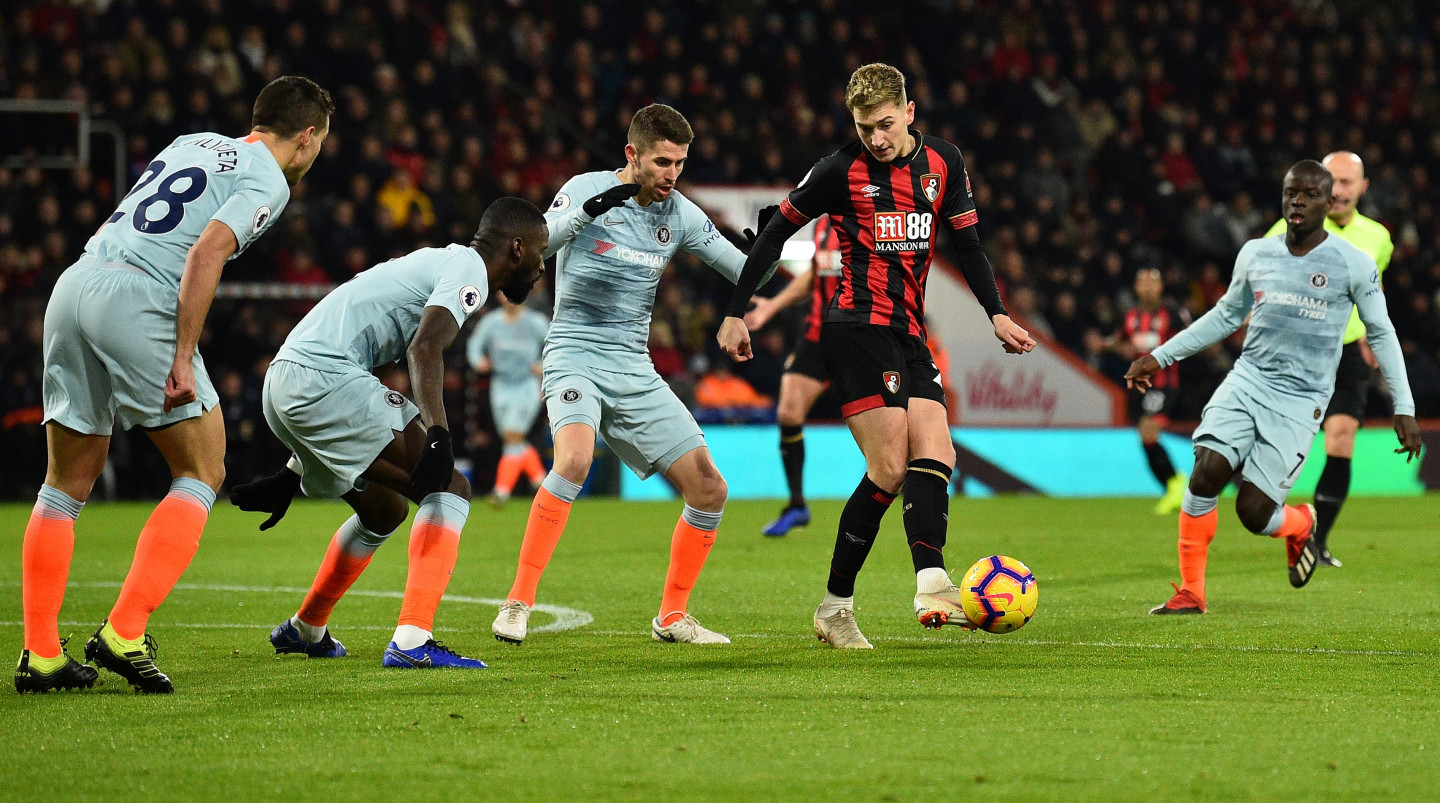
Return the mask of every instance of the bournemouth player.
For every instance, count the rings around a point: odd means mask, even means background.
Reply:
[[[521,473],[526,474],[532,486],[538,488],[546,473],[537,450],[526,440],[541,407],[541,352],[550,321],[543,314],[503,297],[500,309],[483,317],[467,342],[467,361],[475,371],[491,376],[489,393],[494,424],[502,439],[502,456],[497,468],[494,490],[488,500],[493,507],[502,507],[509,497]]]
[[[1322,565],[1338,567],[1343,564],[1328,551],[1328,535],[1348,495],[1355,438],[1364,416],[1368,396],[1371,369],[1376,366],[1375,356],[1365,342],[1366,329],[1357,311],[1352,313],[1343,337],[1343,345],[1334,389],[1322,424],[1326,461],[1315,490],[1314,503],[1317,515],[1316,539]],[[1360,156],[1347,151],[1338,151],[1325,156],[1322,163],[1334,176],[1334,205],[1325,220],[1325,229],[1359,248],[1375,260],[1382,278],[1395,249],[1390,235],[1384,225],[1360,213],[1356,206],[1369,185]],[[1266,236],[1272,236],[1284,231],[1285,221],[1277,221]]]
[[[85,646],[86,657],[147,693],[172,693],[173,683],[154,665],[154,643],[145,631],[150,614],[162,603],[192,559],[224,474],[225,435],[217,396],[196,346],[224,266],[266,231],[285,208],[292,188],[312,166],[327,135],[334,102],[326,91],[310,80],[286,75],[265,86],[254,103],[251,133],[242,140],[208,132],[179,137],[151,161],[130,193],[86,245],[84,255],[60,276],[47,307],[44,330],[44,405],[49,457],[47,474],[24,537],[22,574],[25,644],[15,676],[17,692],[92,686],[97,672],[67,657],[58,634],[58,620],[74,546],[74,523],[105,464],[113,425],[143,428],[162,453],[175,479],[142,530],[131,566],[110,615]]]
[[[333,607],[368,565],[375,551],[407,518],[410,501],[419,506],[410,532],[408,574],[398,625],[381,663],[396,668],[485,668],[485,663],[458,655],[433,638],[433,619],[457,559],[459,539],[470,508],[469,482],[456,470],[443,398],[444,353],[470,315],[497,289],[519,302],[542,273],[547,231],[542,213],[529,201],[507,196],[487,207],[471,244],[422,249],[364,271],[328,295],[298,323],[270,365],[263,388],[263,410],[269,426],[294,455],[279,473],[233,489],[231,500],[241,508],[271,513],[260,529],[271,527],[283,516],[298,489],[315,498],[342,497],[355,512],[335,533],[311,588],[295,616],[275,627],[270,639],[277,653],[299,653],[314,657],[343,657],[346,648],[327,631]],[[404,357],[416,402],[382,385],[373,370]]]
[[[1134,362],[1125,376],[1130,386],[1146,391],[1155,375],[1178,360],[1202,351],[1235,331],[1250,317],[1242,355],[1207,405],[1194,435],[1196,460],[1180,514],[1178,551],[1182,582],[1169,602],[1152,610],[1151,614],[1190,614],[1206,612],[1205,569],[1208,547],[1217,529],[1217,497],[1234,472],[1242,472],[1235,512],[1250,532],[1285,539],[1290,584],[1298,589],[1308,583],[1318,562],[1314,506],[1284,504],[1308,452],[1334,386],[1342,339],[1352,307],[1357,308],[1395,403],[1394,427],[1407,460],[1420,454],[1421,440],[1400,346],[1387,312],[1375,261],[1350,243],[1325,231],[1323,222],[1333,203],[1331,174],[1318,162],[1306,159],[1293,166],[1284,178],[1282,207],[1287,234],[1251,240],[1239,252],[1229,289],[1216,306],[1166,344]]]
[[[554,465],[533,500],[512,588],[491,629],[497,639],[517,644],[524,640],[539,581],[564,530],[572,506],[591,468],[597,434],[642,479],[661,472],[679,491],[686,502],[672,535],[669,565],[660,606],[651,628],[655,641],[728,644],[727,638],[700,625],[687,611],[688,600],[715,539],[728,489],[690,412],[657,373],[648,355],[647,344],[656,288],[667,263],[678,249],[691,253],[734,281],[745,263],[745,256],[719,232],[703,212],[675,189],[694,135],[686,119],[673,108],[656,103],[637,111],[630,122],[623,169],[588,173],[571,178],[560,190],[546,214],[552,236],[546,254],[558,253],[556,305],[543,356],[543,391],[555,445]]]
[[[820,218],[814,233],[815,252],[809,271],[797,273],[783,290],[772,298],[756,297],[753,308],[743,317],[748,330],[758,330],[782,309],[808,298],[809,304],[803,332],[785,361],[776,413],[780,432],[780,453],[790,496],[788,503],[779,516],[762,530],[763,535],[777,537],[786,535],[792,528],[808,526],[810,517],[803,490],[803,472],[805,460],[804,424],[810,411],[829,383],[819,345],[823,316],[838,288],[841,269],[841,255],[837,245],[837,235],[828,218]]]
[[[764,267],[780,253],[784,241],[810,219],[831,215],[843,260],[839,290],[825,315],[820,344],[827,372],[841,394],[842,412],[866,461],[866,474],[842,511],[825,598],[813,618],[818,637],[835,647],[870,648],[853,615],[854,582],[876,537],[882,517],[903,487],[905,495],[904,521],[917,578],[916,615],[924,626],[967,625],[957,590],[945,572],[943,554],[948,516],[948,489],[955,457],[947,422],[944,391],[924,335],[924,287],[939,228],[947,227],[959,252],[958,264],[1007,352],[1024,354],[1035,347],[1030,335],[1007,316],[975,229],[977,217],[962,156],[954,145],[910,129],[916,107],[906,99],[903,75],[891,65],[869,64],[854,71],[846,90],[846,103],[854,119],[858,140],[817,163],[787,199],[756,241],[717,335],[721,348],[738,361],[751,357],[749,333],[742,319]]]
[[[1155,507],[1155,514],[1173,514],[1180,509],[1187,480],[1186,476],[1176,471],[1159,439],[1162,428],[1167,425],[1178,396],[1178,367],[1173,364],[1153,377],[1148,392],[1131,395],[1131,415],[1136,422],[1149,467],[1165,492]],[[1175,305],[1163,304],[1164,285],[1160,270],[1145,267],[1137,272],[1133,286],[1138,305],[1126,312],[1122,330],[1115,339],[1132,360],[1153,351],[1189,323],[1189,315]]]

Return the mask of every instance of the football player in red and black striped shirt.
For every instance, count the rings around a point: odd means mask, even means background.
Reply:
[[[1158,514],[1172,514],[1179,511],[1188,477],[1177,472],[1159,441],[1160,430],[1168,423],[1178,395],[1178,367],[1173,364],[1154,375],[1150,392],[1133,394],[1130,399],[1131,415],[1136,422],[1149,467],[1166,491],[1154,510]],[[1162,303],[1164,285],[1160,270],[1145,267],[1137,272],[1134,283],[1137,305],[1126,312],[1122,332],[1116,334],[1117,347],[1132,361],[1148,354],[1191,323],[1188,314],[1176,307]]]
[[[939,228],[946,225],[968,284],[991,318],[997,338],[1009,353],[1026,353],[1035,346],[1029,334],[1007,316],[975,229],[976,213],[961,153],[953,144],[909,130],[916,107],[906,98],[903,74],[890,65],[872,64],[856,69],[847,86],[846,99],[859,139],[819,162],[786,199],[754,244],[717,336],[723,350],[738,361],[751,357],[748,331],[742,319],[758,283],[789,237],[808,220],[828,214],[835,227],[843,266],[839,290],[827,309],[821,331],[821,350],[828,371],[841,396],[842,412],[866,460],[867,473],[842,512],[826,595],[814,618],[817,636],[836,647],[871,647],[853,621],[853,582],[874,541],[882,517],[902,487],[906,497],[905,526],[917,575],[916,614],[924,626],[968,625],[943,562],[948,503],[947,493],[955,456],[949,433],[943,388],[924,338],[924,286]]]
[[[836,232],[827,216],[817,221],[814,234],[815,252],[809,272],[800,272],[773,298],[756,297],[754,307],[743,318],[748,330],[758,330],[781,310],[804,299],[809,298],[809,308],[802,333],[784,364],[776,415],[780,430],[780,450],[790,496],[789,502],[777,518],[762,530],[763,535],[777,537],[786,535],[792,528],[808,526],[810,517],[803,490],[803,471],[805,456],[803,426],[810,411],[829,383],[819,344],[824,313],[838,289],[841,271],[841,261]]]

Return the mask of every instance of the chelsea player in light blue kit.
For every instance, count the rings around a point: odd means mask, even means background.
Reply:
[[[406,520],[409,500],[419,506],[410,533],[408,575],[396,633],[383,654],[382,665],[397,668],[486,668],[483,662],[458,655],[433,638],[433,621],[457,558],[460,535],[469,513],[470,485],[456,470],[443,398],[444,352],[492,291],[498,289],[521,301],[542,273],[547,230],[541,211],[526,200],[507,196],[487,207],[471,244],[419,250],[364,271],[325,297],[291,332],[266,373],[262,400],[266,421],[294,456],[280,473],[234,489],[231,500],[240,508],[271,513],[260,529],[271,527],[283,516],[298,488],[311,497],[342,497],[355,512],[336,532],[311,588],[296,615],[274,628],[270,640],[277,653],[296,653],[314,657],[341,657],[346,648],[327,631],[334,606],[367,566],[377,548]],[[415,403],[381,384],[374,369],[406,357]]]
[[[652,637],[660,642],[729,643],[727,638],[700,625],[687,611],[688,599],[714,541],[728,489],[690,412],[658,375],[648,355],[647,342],[656,289],[666,265],[677,250],[686,250],[735,282],[746,258],[676,186],[694,134],[685,118],[673,108],[655,103],[636,112],[630,124],[624,169],[582,174],[565,183],[546,214],[552,236],[547,254],[558,253],[556,307],[543,354],[543,391],[555,444],[555,464],[535,496],[522,545],[515,582],[491,629],[497,639],[518,644],[524,640],[538,584],[589,471],[598,432],[613,451],[642,479],[661,472],[679,491],[686,503],[672,537],[669,566],[659,612],[652,622]]]
[[[1318,162],[1307,160],[1296,163],[1284,178],[1282,208],[1288,232],[1247,242],[1238,255],[1229,289],[1215,307],[1155,351],[1133,363],[1126,375],[1128,383],[1144,392],[1156,372],[1225,338],[1250,318],[1242,355],[1206,406],[1194,435],[1196,461],[1182,505],[1178,552],[1183,583],[1168,602],[1152,610],[1151,614],[1198,614],[1207,610],[1204,583],[1206,556],[1217,528],[1217,497],[1236,470],[1242,475],[1235,510],[1244,527],[1253,533],[1286,538],[1289,581],[1297,589],[1308,582],[1318,564],[1314,506],[1284,504],[1312,444],[1332,392],[1345,329],[1353,306],[1358,311],[1394,402],[1394,427],[1407,461],[1420,454],[1421,439],[1400,346],[1388,316],[1375,260],[1353,245],[1325,231],[1322,224],[1333,203],[1333,176]]]
[[[273,225],[297,184],[319,155],[335,107],[329,93],[308,79],[286,75],[265,86],[254,103],[251,132],[243,140],[209,132],[180,136],[153,159],[116,210],[88,242],[83,256],[61,275],[49,300],[43,328],[44,406],[49,458],[46,478],[25,534],[22,556],[25,645],[14,679],[18,692],[92,686],[97,673],[64,654],[57,624],[73,550],[75,521],[105,463],[113,426],[142,427],[160,450],[175,480],[141,531],[132,564],[110,615],[85,646],[86,657],[147,693],[172,693],[174,684],[155,667],[153,642],[145,632],[149,616],[164,600],[192,559],[224,474],[225,433],[216,394],[196,346],[224,266]]]
[[[546,473],[538,452],[526,439],[539,412],[541,401],[541,352],[549,325],[548,317],[502,295],[500,308],[484,316],[467,342],[467,362],[477,373],[490,374],[489,394],[494,425],[502,438],[503,452],[497,468],[494,489],[488,500],[493,507],[504,507],[521,472],[525,473],[533,488],[538,488]]]

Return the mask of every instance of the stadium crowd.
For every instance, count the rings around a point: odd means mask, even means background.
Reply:
[[[647,102],[666,102],[685,113],[697,134],[681,184],[794,184],[812,164],[854,135],[842,98],[845,76],[865,61],[886,60],[906,71],[919,129],[960,144],[970,167],[983,240],[1014,316],[1114,379],[1129,361],[1106,346],[1131,302],[1131,277],[1143,266],[1162,270],[1170,298],[1198,315],[1222,294],[1238,246],[1277,218],[1280,176],[1293,161],[1345,148],[1363,156],[1371,183],[1359,210],[1387,225],[1397,246],[1384,286],[1422,416],[1440,415],[1440,20],[1420,1],[1377,4],[1346,0],[1244,0],[1226,5],[1190,0],[930,0],[878,10],[850,0],[654,0],[642,7],[610,0],[513,2],[218,0],[17,0],[0,11],[0,98],[78,100],[125,131],[128,181],[174,136],[198,131],[244,132],[258,88],[283,73],[307,74],[334,93],[338,107],[327,147],[271,234],[227,268],[226,280],[326,286],[421,245],[467,241],[484,207],[499,195],[520,194],[543,208],[563,181],[575,173],[620,166],[628,116]],[[116,188],[101,148],[91,169],[0,168],[0,495],[33,496],[44,472],[44,434],[39,424],[41,324],[49,288],[115,204]],[[223,402],[230,439],[230,477],[242,482],[278,460],[257,401],[264,366],[307,302],[220,300],[201,348]],[[694,386],[714,360],[716,309],[729,292],[721,276],[682,256],[658,293],[652,343],[658,368],[679,386]],[[457,351],[447,387],[470,431],[458,439],[478,459],[495,448],[479,383]],[[1184,366],[1179,417],[1193,420],[1239,348],[1237,338]],[[756,339],[758,359],[737,368],[756,391],[773,397],[797,309]],[[168,475],[161,470],[118,472],[119,493],[156,493]],[[147,448],[116,438],[116,464],[159,461]],[[1384,394],[1373,395],[1371,415],[1386,415]]]

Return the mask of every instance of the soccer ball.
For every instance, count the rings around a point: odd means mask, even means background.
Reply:
[[[1020,628],[1034,616],[1038,603],[1038,586],[1033,574],[1022,562],[1010,557],[997,555],[984,558],[974,564],[966,573],[961,584],[961,601],[965,614],[978,628],[994,633],[1008,633]]]

